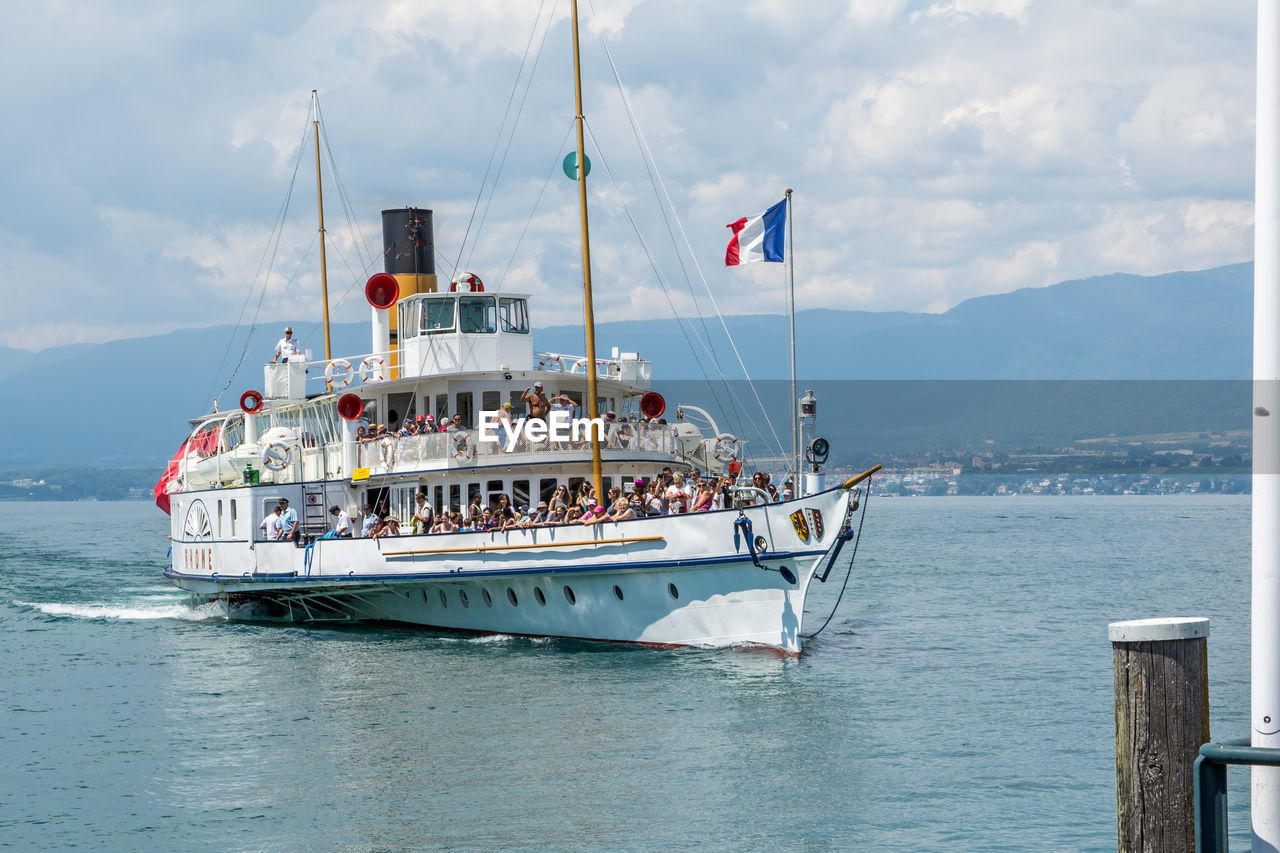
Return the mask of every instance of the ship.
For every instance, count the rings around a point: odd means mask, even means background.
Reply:
[[[486,288],[482,275],[463,271],[444,280],[437,275],[433,211],[422,206],[382,210],[383,268],[364,283],[370,316],[370,351],[340,356],[330,353],[326,293],[325,356],[296,353],[264,365],[262,387],[242,390],[238,409],[199,415],[155,488],[156,503],[170,515],[171,562],[163,574],[198,605],[220,602],[233,617],[306,623],[390,622],[443,631],[673,646],[760,646],[798,655],[803,645],[806,596],[815,577],[825,581],[851,539],[860,497],[878,466],[828,487],[821,471],[827,442],[813,438],[788,500],[738,477],[747,442],[721,428],[710,411],[685,401],[669,405],[655,385],[651,362],[635,351],[595,352],[584,170],[577,170],[583,212],[584,355],[538,351],[533,343],[533,295]],[[440,532],[409,528],[422,496],[435,517],[479,506],[497,514],[552,503],[561,487],[584,495],[590,523],[542,523]],[[726,479],[712,510],[613,518],[610,489],[645,495],[651,480],[702,477]],[[582,417],[530,414],[533,388],[571,403]],[[266,521],[287,500],[296,536],[265,536]],[[584,158],[580,85],[578,163]],[[801,416],[811,430],[816,410],[808,393],[808,410]],[[336,535],[339,519],[357,529],[354,536]]]

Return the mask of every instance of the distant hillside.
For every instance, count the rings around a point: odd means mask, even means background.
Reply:
[[[1153,276],[1112,275],[968,300],[943,314],[819,310],[798,312],[797,331],[801,381],[987,379],[1243,379],[1251,373],[1252,264],[1239,264],[1210,270]],[[261,365],[268,358],[284,322],[262,323],[251,339],[227,326],[183,330],[162,336],[56,347],[38,353],[0,347],[0,393],[16,403],[17,417],[0,419],[0,463],[154,465],[169,457],[183,438],[186,418],[207,410],[244,352],[244,364],[221,398],[222,408],[234,406],[242,389],[261,387]],[[601,323],[597,335],[599,351],[637,351],[654,363],[655,384],[720,376],[699,346],[692,350],[676,320]],[[786,319],[778,316],[738,316],[727,321],[753,379],[782,379],[787,373]],[[891,392],[876,409],[886,441],[899,432],[927,445],[938,410],[913,411],[901,393]],[[561,326],[536,330],[535,345],[540,350],[580,354],[584,351],[581,327]],[[332,329],[335,352],[362,352],[370,345],[366,324],[339,324]],[[742,377],[716,320],[711,319],[712,347],[726,376]],[[716,383],[701,381],[681,386],[679,399],[714,403]],[[318,325],[293,322],[306,347],[323,349]],[[1211,394],[1199,401],[1209,408],[1224,402]],[[1195,403],[1195,421],[1211,414]]]

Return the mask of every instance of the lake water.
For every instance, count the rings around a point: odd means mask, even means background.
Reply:
[[[1248,733],[1249,498],[1191,497],[873,499],[852,579],[836,618],[798,659],[749,650],[664,650],[504,638],[463,639],[387,627],[339,630],[230,623],[214,608],[195,610],[162,579],[168,518],[145,503],[7,504],[0,544],[0,847],[19,849],[382,850],[490,849],[1115,850],[1111,621],[1162,615],[1208,615],[1213,737]],[[1248,848],[1247,770],[1231,770],[1233,846]],[[805,628],[812,631],[829,611],[845,574],[840,566],[826,587],[815,583]]]

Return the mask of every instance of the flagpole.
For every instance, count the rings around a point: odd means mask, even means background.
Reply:
[[[794,498],[800,495],[801,482],[798,422],[798,404],[796,374],[796,350],[795,335],[793,241],[794,219],[791,208],[792,188],[785,190],[786,214],[785,224],[787,237],[786,263],[788,283],[788,305],[790,352],[790,400],[789,407],[792,436],[792,449],[788,467],[793,479],[792,492]]]

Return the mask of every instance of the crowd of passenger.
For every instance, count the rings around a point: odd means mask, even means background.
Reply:
[[[465,510],[435,511],[425,491],[418,491],[408,531],[414,535],[460,532],[501,531],[565,525],[592,525],[606,522],[716,510],[792,499],[792,479],[786,479],[780,492],[765,471],[752,474],[748,488],[736,472],[704,479],[696,468],[686,476],[667,467],[648,480],[636,478],[628,490],[618,486],[608,487],[605,501],[598,501],[594,486],[585,480],[573,491],[561,483],[547,500],[541,500],[535,505],[516,505],[509,495],[500,493],[486,506],[477,493]],[[403,535],[405,522],[391,515],[385,501],[378,507],[364,505],[361,536],[375,538]]]

